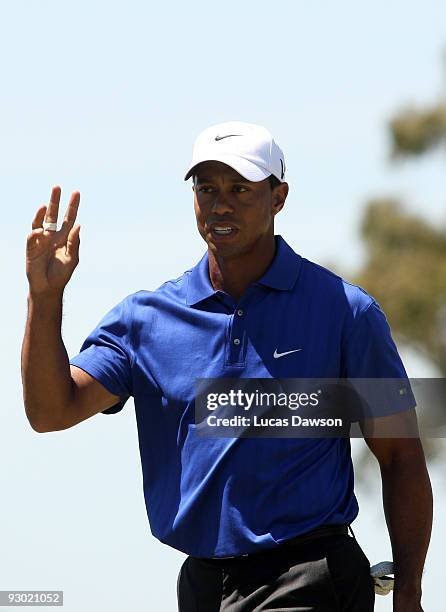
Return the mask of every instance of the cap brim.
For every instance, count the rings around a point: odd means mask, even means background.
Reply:
[[[206,161],[216,161],[221,162],[229,166],[235,170],[246,179],[253,182],[258,182],[263,180],[270,176],[271,172],[263,169],[248,160],[235,156],[222,154],[217,156],[196,161],[189,169],[184,178],[185,181],[189,179],[198,165]]]

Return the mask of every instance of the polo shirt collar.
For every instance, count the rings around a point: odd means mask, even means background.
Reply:
[[[188,277],[186,295],[186,304],[192,306],[203,300],[208,298],[216,293],[210,281],[208,263],[208,252],[206,252],[198,263],[192,268]]]
[[[300,271],[302,260],[301,256],[294,252],[292,248],[287,243],[280,235],[276,235],[276,252],[273,260],[269,267],[261,278],[257,280],[255,284],[261,284],[277,290],[290,290],[294,287]]]
[[[293,250],[280,235],[276,235],[276,251],[274,259],[262,277],[254,283],[266,286],[276,290],[289,291],[294,287],[300,271],[302,260],[301,256],[294,252]],[[188,278],[188,282],[186,294],[186,304],[192,306],[203,300],[208,298],[217,293],[212,286],[209,276],[208,259],[208,252],[206,252],[197,265],[192,268]]]

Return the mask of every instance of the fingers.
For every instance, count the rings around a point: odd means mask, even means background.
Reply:
[[[72,193],[65,215],[63,223],[61,229],[64,233],[68,234],[72,228],[76,219],[78,209],[80,201],[80,192],[76,191]]]
[[[43,221],[46,213],[47,207],[46,205],[42,205],[37,211],[37,212],[32,222],[32,227],[33,231],[35,229],[42,228]]]
[[[58,186],[54,186],[52,189],[50,200],[44,217],[44,221],[48,223],[57,223],[59,205],[61,192],[61,188]]]
[[[32,223],[32,230],[42,228],[44,222],[51,223],[57,223],[60,199],[61,195],[61,189],[58,185],[52,188],[49,205],[42,205],[37,211]],[[80,193],[76,191],[72,193],[60,231],[66,237],[73,226],[76,219],[78,209],[80,201]],[[48,230],[44,230],[48,234],[51,232]],[[63,237],[58,233],[58,238]]]
[[[66,246],[66,252],[67,256],[76,261],[78,261],[79,257],[80,233],[80,225],[76,224],[70,231],[68,235]]]

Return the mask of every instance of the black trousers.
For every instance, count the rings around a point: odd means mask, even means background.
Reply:
[[[345,533],[336,534],[320,533],[313,536],[318,530],[314,530],[305,538],[296,538],[270,550],[230,559],[205,559],[188,556],[180,569],[177,584],[179,612],[373,612],[375,596],[373,581],[370,575],[370,563],[356,539]]]

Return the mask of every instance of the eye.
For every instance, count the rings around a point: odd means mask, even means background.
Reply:
[[[249,191],[245,186],[241,185],[234,185],[233,188],[237,193],[243,193]],[[197,189],[197,191],[205,193],[210,193],[214,190],[212,186],[202,186]]]

